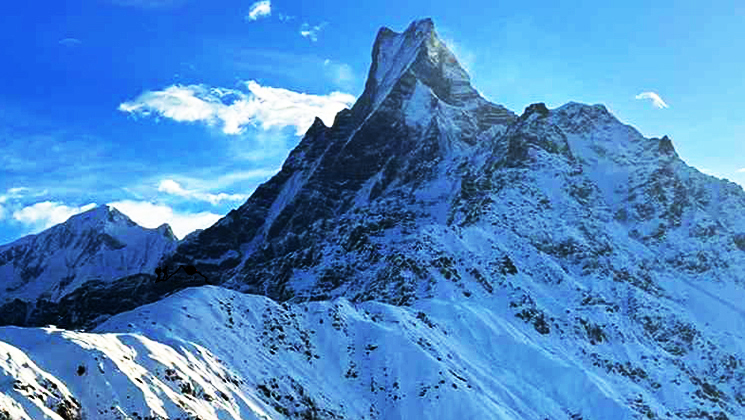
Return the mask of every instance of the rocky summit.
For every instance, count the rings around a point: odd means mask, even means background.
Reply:
[[[604,106],[569,103],[553,110],[538,102],[518,115],[481,97],[449,48],[438,37],[431,19],[415,21],[402,34],[383,27],[376,36],[365,90],[351,109],[340,112],[330,128],[317,118],[275,177],[258,187],[248,200],[212,226],[176,244],[165,232],[159,245],[146,253],[168,268],[189,263],[218,286],[202,286],[185,273],[157,284],[152,260],[139,260],[116,279],[91,279],[64,289],[59,278],[43,277],[44,293],[26,295],[29,306],[48,298],[52,315],[18,319],[15,325],[40,326],[55,318],[57,327],[93,329],[91,333],[0,327],[0,374],[10,385],[0,389],[0,414],[65,412],[66,418],[250,418],[401,419],[479,418],[502,419],[745,419],[745,192],[739,185],[701,173],[680,159],[670,138],[647,138],[614,117]],[[50,357],[51,345],[75,354],[83,373]],[[0,270],[22,252],[0,248]],[[1,313],[3,324],[11,324],[12,310]],[[113,246],[104,237],[96,249]],[[11,288],[31,283],[12,279]],[[40,252],[39,242],[24,252]]]

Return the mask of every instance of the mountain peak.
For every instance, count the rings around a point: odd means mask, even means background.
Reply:
[[[434,31],[434,24],[433,20],[429,17],[421,19],[419,19],[412,22],[410,24],[404,32],[404,33],[415,32],[430,32]],[[381,37],[387,37],[399,35],[400,34],[387,27],[383,25],[378,32],[376,39],[376,45],[381,39]]]
[[[177,239],[172,229],[168,223],[163,223],[163,224],[157,227],[156,230],[158,232],[164,237],[170,240],[172,240],[176,241]]]
[[[669,156],[678,157],[677,153],[674,147],[671,139],[665,134],[659,141],[658,147],[658,151],[661,155],[665,155]]]
[[[101,224],[114,223],[122,223],[132,227],[135,223],[127,216],[114,207],[105,204],[93,208],[84,212],[71,216],[65,224],[82,227],[85,226],[93,226]]]
[[[480,98],[479,94],[470,84],[470,77],[460,65],[456,57],[438,37],[432,19],[426,18],[412,22],[404,32],[398,33],[386,27],[379,30],[374,43],[372,54],[372,60],[364,92],[355,106],[356,112],[367,115],[379,106],[403,77],[408,74],[412,75],[430,89],[442,101],[452,105],[462,105],[468,100]]]

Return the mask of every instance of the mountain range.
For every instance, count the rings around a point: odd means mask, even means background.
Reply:
[[[439,38],[430,19],[414,21],[402,34],[383,27],[376,36],[365,90],[351,109],[340,111],[329,128],[318,117],[276,175],[256,189],[249,199],[210,227],[177,241],[167,225],[144,230],[115,209],[103,205],[46,231],[0,248],[0,348],[0,418],[191,419],[413,419],[745,419],[745,192],[739,185],[701,173],[680,159],[669,137],[647,138],[612,115],[604,105],[567,104],[553,110],[538,102],[517,114],[480,96],[455,56]],[[184,272],[158,283],[153,269],[189,264],[210,279],[210,285]]]

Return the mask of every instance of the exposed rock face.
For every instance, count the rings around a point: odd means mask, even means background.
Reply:
[[[745,234],[743,233],[737,233],[739,234],[735,234],[733,239],[735,244],[740,250],[745,251]]]
[[[532,114],[536,113],[543,117],[547,117],[549,115],[549,111],[547,107],[546,107],[544,103],[536,103],[528,106],[524,112],[520,117],[522,119],[526,119]]]
[[[326,127],[318,118],[299,145],[290,155],[281,172],[257,190],[247,203],[204,232],[187,246],[183,244],[169,262],[196,261],[201,269],[219,278],[240,277],[238,287],[278,298],[288,298],[293,292],[284,282],[274,279],[278,266],[286,279],[292,269],[317,264],[321,249],[317,245],[331,238],[341,239],[335,231],[339,226],[330,222],[364,210],[392,227],[399,222],[413,224],[416,211],[383,204],[395,196],[399,205],[421,202],[414,192],[439,179],[455,155],[486,148],[494,136],[516,120],[515,114],[482,98],[470,84],[470,78],[436,34],[431,19],[414,22],[402,35],[383,27],[378,34],[373,49],[372,62],[365,90],[352,109],[340,112],[332,127]],[[447,200],[459,182],[453,177],[448,184],[427,192]],[[293,253],[294,263],[287,259]]]

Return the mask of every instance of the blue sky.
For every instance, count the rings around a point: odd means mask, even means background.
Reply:
[[[170,223],[179,239],[194,229],[207,227],[245,201],[255,187],[275,173],[317,114],[330,126],[336,112],[352,103],[363,90],[375,34],[382,25],[400,32],[413,20],[432,16],[438,33],[470,73],[473,85],[486,97],[519,113],[531,102],[545,102],[551,109],[570,101],[605,104],[621,121],[634,125],[646,136],[670,135],[682,159],[701,170],[745,185],[745,122],[740,101],[745,97],[745,4],[741,1],[647,1],[503,2],[472,0],[465,8],[461,2],[419,1],[341,2],[157,0],[73,0],[61,1],[8,2],[0,20],[0,244],[43,230],[97,204],[112,204],[145,228]]]

